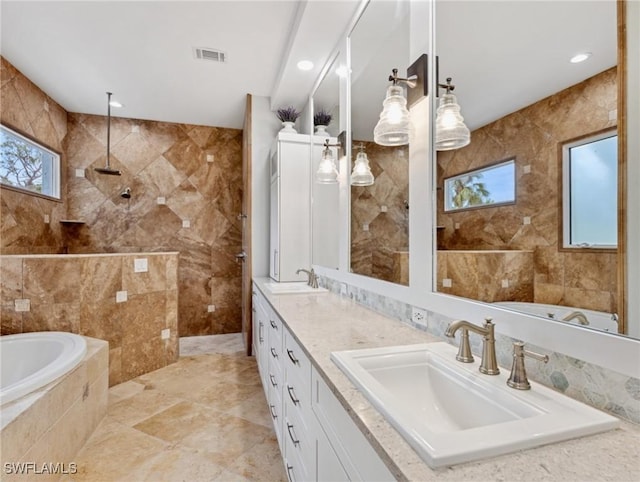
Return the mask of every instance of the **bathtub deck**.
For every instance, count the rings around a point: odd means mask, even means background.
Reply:
[[[106,417],[76,458],[79,473],[62,480],[85,481],[165,480],[214,481],[287,480],[260,381],[255,358],[245,356],[240,334],[209,337],[192,337],[181,340],[182,355],[177,363],[113,387],[109,391],[109,405]]]

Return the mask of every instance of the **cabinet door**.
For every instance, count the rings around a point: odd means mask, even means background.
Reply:
[[[280,227],[279,190],[280,178],[276,177],[271,183],[270,198],[270,277],[276,281],[280,281]]]
[[[318,482],[346,482],[350,480],[345,470],[323,431],[319,428],[317,435],[317,478]]]

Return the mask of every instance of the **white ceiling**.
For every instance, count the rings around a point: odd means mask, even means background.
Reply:
[[[291,104],[302,108],[317,76],[358,5],[356,0],[326,1],[319,0],[189,1],[1,1],[1,54],[68,111],[106,115],[106,92],[111,91],[124,108],[111,110],[114,116],[238,128],[242,127],[246,95],[271,96],[273,109]],[[224,64],[195,60],[192,47],[208,47],[227,52],[228,62]],[[312,71],[302,72],[296,68],[297,61],[310,59],[316,64]]]

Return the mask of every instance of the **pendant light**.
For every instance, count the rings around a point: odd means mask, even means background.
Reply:
[[[378,122],[374,129],[374,142],[380,145],[387,146],[399,146],[409,144],[410,120],[403,88],[399,83],[404,82],[410,85],[411,80],[398,78],[397,73],[399,69],[392,69],[392,75],[388,77],[392,84],[388,87],[386,97],[383,103],[383,108]]]
[[[341,145],[339,143],[333,145],[329,144],[329,139],[326,139],[322,153],[322,155],[316,175],[316,182],[319,184],[338,184],[338,173],[336,165],[336,160],[334,155],[330,148],[331,147],[337,147]]]
[[[106,158],[106,163],[104,168],[98,167],[93,169],[97,172],[101,174],[120,176],[122,171],[115,169],[111,168],[110,163],[110,137],[111,115],[111,106],[113,105],[111,100],[112,92],[106,92],[108,98],[107,117],[107,135]]]
[[[435,131],[435,146],[437,151],[444,151],[462,148],[470,143],[470,131],[464,122],[464,118],[460,113],[460,107],[457,102],[456,96],[450,92],[454,90],[455,86],[451,84],[452,78],[446,78],[447,84],[438,84],[438,87],[446,89],[446,93],[440,98],[438,107],[436,112]]]
[[[374,184],[374,177],[371,171],[368,158],[365,152],[365,146],[362,142],[357,148],[359,149],[353,168],[351,176],[351,185],[356,186],[370,186]]]

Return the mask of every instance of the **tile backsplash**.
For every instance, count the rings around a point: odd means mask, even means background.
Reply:
[[[559,391],[572,398],[634,423],[640,423],[640,379],[627,376],[605,368],[533,345],[527,345],[527,349],[550,356],[547,364],[529,360],[527,364],[527,372],[529,379]],[[411,321],[412,305],[387,297],[356,286],[348,285],[346,296],[373,310],[423,330],[450,343],[458,343],[444,336],[446,329],[453,319],[428,310],[425,324],[417,324]],[[513,338],[496,334],[496,353],[499,365],[507,369],[511,367]],[[320,285],[340,295],[342,282],[321,275]],[[479,337],[471,337],[471,347],[474,354],[479,356],[481,352],[481,342]]]

